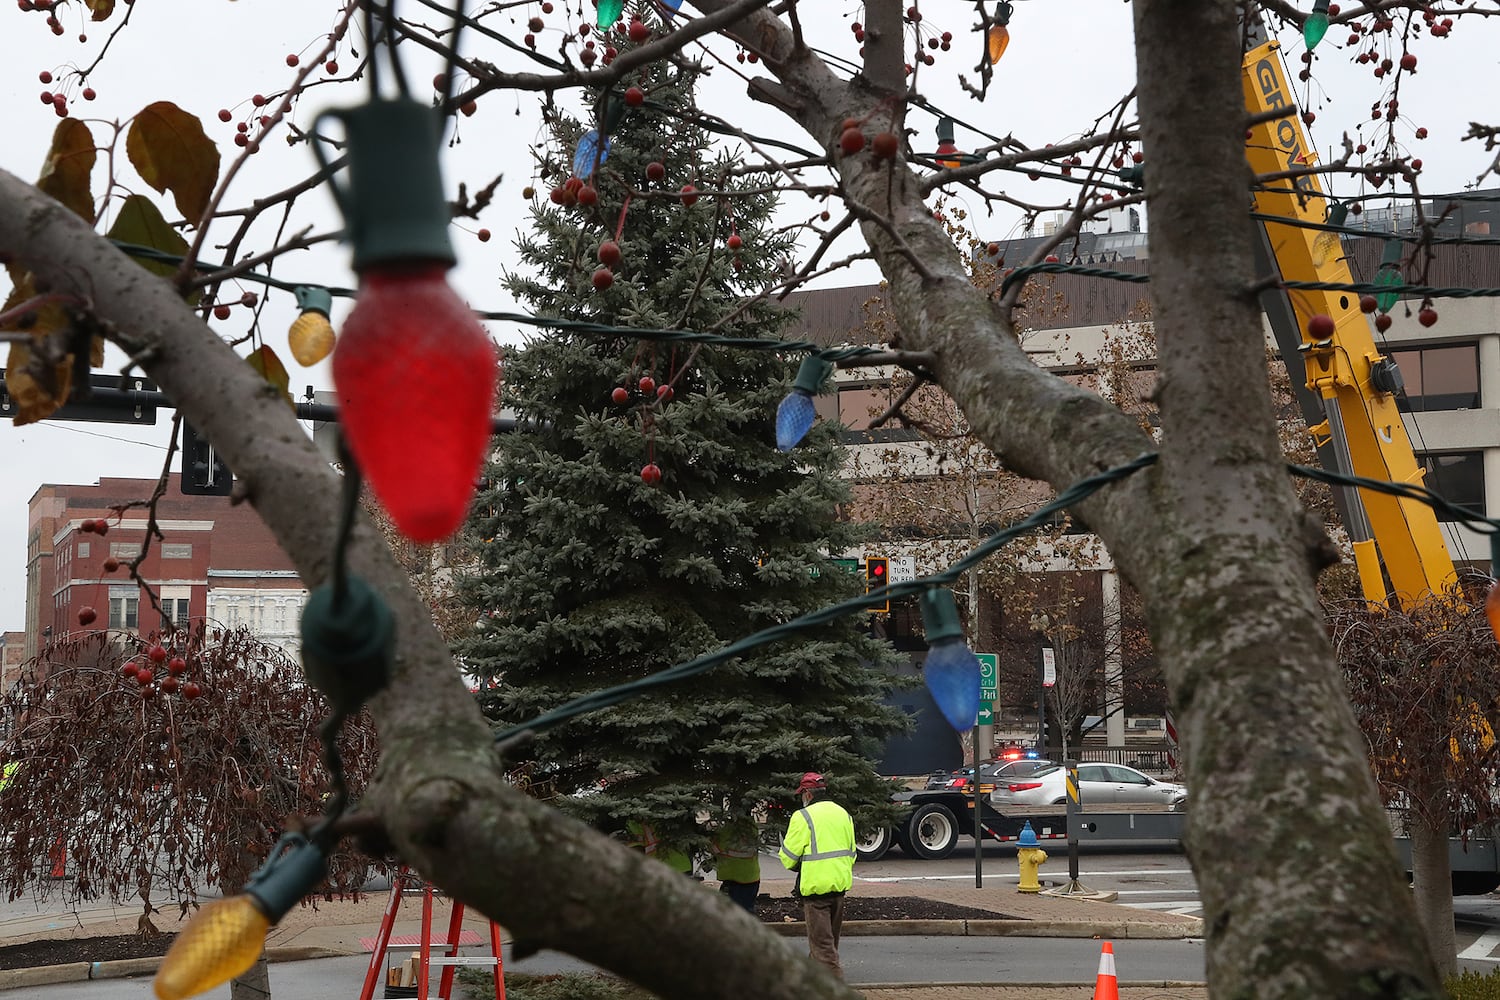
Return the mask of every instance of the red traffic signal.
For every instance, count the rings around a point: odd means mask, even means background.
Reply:
[[[867,585],[866,589],[867,593],[885,587],[889,581],[889,560],[884,557],[871,557],[867,556],[865,560],[865,569]],[[868,610],[876,612],[889,612],[888,598],[871,604]]]

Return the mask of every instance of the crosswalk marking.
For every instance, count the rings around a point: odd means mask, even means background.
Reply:
[[[1491,952],[1500,944],[1500,930],[1489,930],[1484,933],[1472,944],[1457,955],[1458,959],[1500,961],[1492,956]]]

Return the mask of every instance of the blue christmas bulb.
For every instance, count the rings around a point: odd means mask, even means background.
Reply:
[[[776,443],[779,450],[785,452],[792,450],[806,435],[814,422],[816,415],[813,399],[807,393],[794,389],[784,397],[778,408],[776,420]]]
[[[778,449],[784,452],[791,450],[804,438],[817,417],[812,396],[817,393],[832,371],[832,363],[814,354],[804,359],[799,367],[792,389],[779,405],[776,421],[776,437]]]
[[[611,140],[607,137],[602,138],[597,130],[591,129],[580,137],[573,162],[573,174],[584,181],[593,175],[596,163],[601,164],[607,160]]]
[[[978,659],[961,637],[940,641],[930,646],[923,670],[925,683],[935,702],[948,722],[956,731],[965,732],[973,728],[977,720],[981,690],[980,681],[981,669]]]
[[[977,658],[965,640],[952,593],[944,589],[932,589],[921,594],[920,607],[929,651],[923,667],[924,679],[928,689],[945,718],[956,731],[967,731],[976,725],[981,691],[981,669]]]

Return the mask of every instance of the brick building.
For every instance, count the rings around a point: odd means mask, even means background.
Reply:
[[[34,656],[46,640],[81,631],[120,629],[145,634],[161,630],[164,620],[181,625],[207,618],[229,626],[247,625],[264,641],[297,654],[300,615],[307,593],[292,564],[250,505],[232,505],[226,497],[183,495],[175,478],[154,511],[162,539],[152,541],[140,571],[151,592],[132,581],[124,567],[139,555],[147,537],[147,511],[141,507],[118,508],[150,498],[157,484],[154,479],[102,479],[95,485],[42,485],[29,501],[28,522],[25,657]],[[106,536],[82,531],[83,522],[103,518],[109,523]],[[86,627],[77,618],[85,607],[94,609],[95,619]],[[110,558],[121,565],[111,573],[104,566]]]

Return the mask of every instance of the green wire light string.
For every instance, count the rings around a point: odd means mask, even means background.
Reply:
[[[603,338],[614,337],[672,343],[686,343],[774,353],[807,353],[835,363],[857,361],[862,357],[889,359],[890,350],[871,346],[833,348],[810,341],[795,341],[772,338],[733,337],[679,328],[626,327],[597,322],[506,311],[474,311],[478,318]],[[1486,288],[1449,287],[1405,284],[1379,285],[1367,282],[1339,283],[1296,281],[1282,281],[1278,286],[1287,289],[1326,290],[1455,298],[1500,297],[1500,287]],[[1075,264],[1042,262],[1017,268],[1007,274],[1001,285],[1002,297],[1016,283],[1038,273],[1070,273],[1131,283],[1149,283],[1150,275]],[[234,277],[291,292],[312,285],[326,289],[333,297],[353,298],[358,289],[319,285],[305,281],[289,281],[250,271]],[[184,258],[148,247],[116,242],[117,247],[128,255],[144,259],[180,264]]]
[[[871,603],[913,595],[958,582],[964,573],[1021,535],[1050,523],[1053,515],[1077,503],[1103,488],[1157,463],[1158,453],[1146,453],[1130,462],[1077,481],[1027,517],[994,534],[943,571],[879,588],[752,634],[718,650],[636,680],[577,697],[527,722],[497,732],[495,742],[513,746],[537,732],[575,717],[624,702],[659,688],[706,672],[749,651],[849,615],[865,613]],[[1500,521],[1453,503],[1423,486],[1372,479],[1289,463],[1285,466],[1290,474],[1334,485],[1353,486],[1422,502],[1491,537],[1492,546],[1500,542]]]

